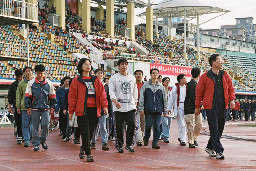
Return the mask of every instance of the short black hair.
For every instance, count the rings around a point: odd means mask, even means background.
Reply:
[[[26,65],[23,69],[23,73],[28,69],[30,69],[32,72],[32,68],[27,66]]]
[[[82,68],[83,64],[87,61],[89,61],[91,64],[91,61],[87,58],[81,58],[79,62],[77,67],[79,75],[80,74],[81,75],[83,71]],[[93,69],[94,68],[90,69],[93,70]]]
[[[209,59],[209,63],[212,68],[212,62],[215,61],[216,61],[216,58],[221,55],[219,54],[212,54]]]
[[[104,71],[101,69],[97,69],[93,72],[96,74],[96,73],[101,71],[102,72]]]
[[[159,70],[156,68],[152,68],[150,71],[150,73],[151,75],[154,70],[157,71],[158,71],[159,74]]]
[[[110,78],[106,77],[104,78],[104,82],[106,82],[106,80],[110,80],[108,79]]]
[[[38,64],[40,65],[36,65],[35,68],[35,72],[44,72],[45,70],[45,68],[43,64]]]
[[[162,79],[162,83],[164,83],[167,79],[171,80],[170,79],[169,77],[165,77]]]
[[[61,79],[60,84],[61,87],[64,83],[64,79]]]
[[[194,68],[191,70],[191,74],[193,78],[197,78],[200,74],[201,72],[200,68]]]
[[[162,75],[159,75],[158,78],[162,78]]]
[[[68,80],[72,79],[68,76],[66,76],[62,79],[64,83],[66,81],[64,80],[70,79]]]
[[[177,80],[180,84],[180,80],[184,78],[185,76],[185,74],[180,74],[177,76]]]
[[[23,73],[21,69],[16,69],[15,71],[15,75],[16,77],[20,77],[24,74]]]
[[[128,60],[126,58],[122,58],[117,61],[117,65],[119,66],[123,63],[124,63],[128,64]]]
[[[134,73],[134,75],[137,75],[135,74],[139,72],[142,73],[142,76],[144,74],[142,70],[136,70]]]

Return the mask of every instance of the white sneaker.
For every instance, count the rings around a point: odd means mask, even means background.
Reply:
[[[216,159],[224,159],[225,158],[223,154],[224,153],[217,153],[216,155]]]
[[[211,157],[216,157],[216,155],[215,151],[208,148],[205,148],[205,150],[209,155]]]

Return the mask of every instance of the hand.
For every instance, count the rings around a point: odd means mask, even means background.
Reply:
[[[72,120],[73,116],[73,113],[70,113],[69,116],[69,120]]]
[[[66,115],[66,110],[63,110],[63,114]]]
[[[50,115],[54,115],[55,109],[50,109]]]
[[[116,101],[115,104],[118,110],[119,109],[121,108],[121,103],[120,103]]]
[[[13,113],[12,109],[9,107],[8,111],[9,113]]]
[[[27,112],[28,115],[31,116],[31,109],[28,109]]]
[[[168,115],[172,114],[171,113],[171,111],[167,111]]]
[[[162,116],[167,117],[167,114],[166,113]]]
[[[140,115],[143,116],[144,116],[144,111],[140,111]]]
[[[200,114],[200,110],[199,109],[195,109],[195,115],[199,115]]]
[[[235,108],[235,103],[236,102],[232,101],[230,103],[230,108],[233,109]]]
[[[21,113],[20,109],[17,109],[17,113],[20,114],[21,114]]]
[[[104,115],[107,115],[108,113],[108,109],[107,108],[103,108]]]

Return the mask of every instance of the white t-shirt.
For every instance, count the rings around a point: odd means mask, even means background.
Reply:
[[[186,85],[182,86],[180,86],[180,97],[179,102],[184,102],[186,97]]]
[[[111,100],[115,99],[122,104],[120,109],[117,109],[114,103],[113,104],[113,111],[126,112],[136,109],[136,103],[138,100],[138,93],[136,81],[135,77],[133,75],[129,74],[125,76],[120,74],[119,72],[110,78],[109,83],[109,92]]]

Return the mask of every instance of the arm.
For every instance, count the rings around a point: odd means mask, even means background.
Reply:
[[[100,103],[103,109],[104,108],[108,108],[108,102],[107,97],[104,86],[97,78],[98,81],[100,93],[101,93],[100,98]]]
[[[32,88],[31,90],[32,83],[30,82],[32,81],[28,82],[27,87],[25,93],[25,108],[27,109],[31,109],[32,101],[32,96],[33,98],[32,92]]]
[[[16,95],[16,106],[17,110],[20,109],[21,109],[21,102],[22,94],[21,85],[19,84],[17,88]]]
[[[167,104],[168,106],[167,98],[167,94],[164,87],[162,85],[163,99],[164,106],[163,113],[166,114],[167,114]]]
[[[203,99],[205,91],[205,84],[204,77],[201,77],[199,80],[199,81],[196,87],[196,94],[195,107],[196,109],[200,109],[200,106],[201,102]]]
[[[55,110],[55,112],[58,112],[59,111],[60,103],[60,90],[59,88],[56,92],[56,96],[57,104]]]
[[[119,109],[121,108],[121,105],[117,100],[116,94],[115,96],[116,90],[115,81],[113,77],[111,77],[109,81],[109,88],[110,98],[113,103],[114,101],[115,106]]]
[[[77,84],[77,79],[74,79],[71,84],[69,91],[68,97],[68,101],[69,105],[68,103],[69,114],[71,115],[72,113],[72,116],[75,111],[76,106],[77,102],[78,91]]]
[[[138,99],[138,91],[136,82],[136,80],[134,84],[133,97],[135,101],[136,105],[137,107]]]
[[[8,98],[9,108],[8,112],[11,113],[12,113],[12,111],[11,107],[14,103],[14,99],[15,101],[14,97],[16,96],[16,92],[13,91],[15,91],[14,84],[15,83],[12,83],[8,92]]]
[[[55,89],[52,83],[50,81],[50,91],[49,95],[50,107],[51,109],[55,109],[57,102],[56,98],[56,94]]]
[[[139,106],[138,107],[140,112],[144,112],[144,102],[145,90],[146,88],[145,87],[147,83],[146,83],[141,87],[140,92]]]
[[[227,76],[228,89],[229,99],[231,101],[235,100],[235,91],[233,86],[232,81],[228,75]]]

